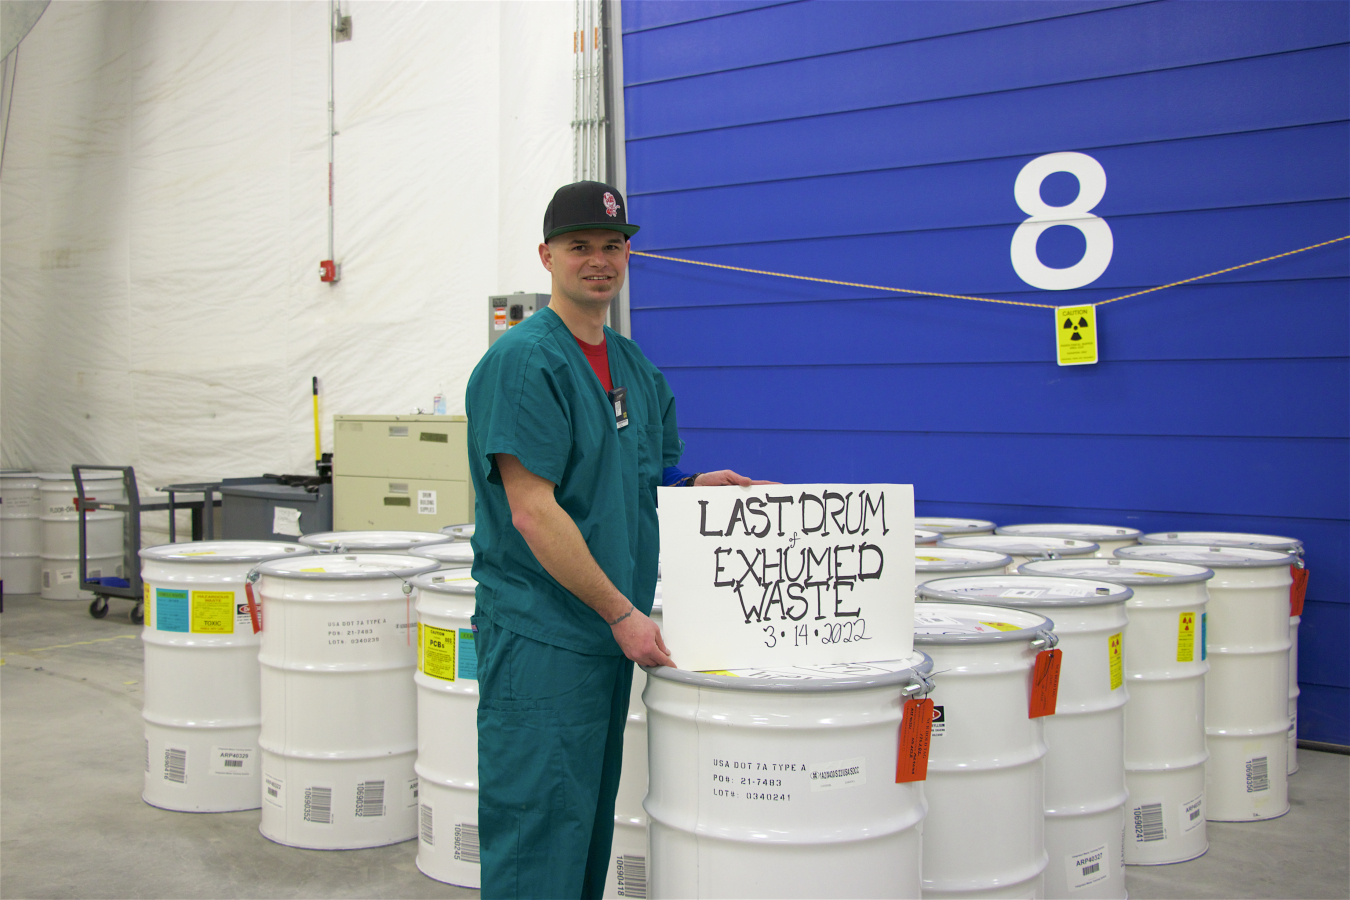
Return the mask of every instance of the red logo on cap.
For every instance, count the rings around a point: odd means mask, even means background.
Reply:
[[[611,217],[617,217],[618,208],[618,204],[614,196],[608,192],[603,193],[603,200],[606,210],[606,214]]]

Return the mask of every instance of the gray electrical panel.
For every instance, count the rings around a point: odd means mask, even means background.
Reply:
[[[545,294],[516,292],[512,294],[489,297],[489,346],[507,331],[538,311],[548,306],[551,295]]]

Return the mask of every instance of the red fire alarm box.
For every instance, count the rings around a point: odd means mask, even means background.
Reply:
[[[320,276],[321,282],[329,283],[336,282],[340,279],[340,268],[333,260],[325,260],[320,263]]]

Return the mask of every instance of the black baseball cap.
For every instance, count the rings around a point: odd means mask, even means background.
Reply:
[[[617,231],[629,238],[639,230],[639,226],[627,224],[625,199],[616,187],[596,181],[582,181],[561,187],[556,191],[545,212],[543,230],[545,243],[558,234],[587,229],[604,229]]]

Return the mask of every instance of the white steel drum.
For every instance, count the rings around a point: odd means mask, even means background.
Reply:
[[[437,569],[434,561],[397,554],[351,554],[268,561],[258,566],[264,621],[260,647],[262,714],[260,736],[263,788],[260,833],[279,844],[310,849],[348,849],[386,845],[412,839],[418,834],[418,781],[413,767],[417,750],[414,619],[408,579]]]
[[[929,808],[923,831],[923,898],[1043,898],[1047,859],[1044,840],[1044,719],[1028,717],[1032,672],[1037,651],[1055,645],[1054,623],[1042,614],[991,605],[921,601],[915,604],[915,645],[933,658],[934,719],[925,792]]]
[[[62,600],[91,599],[93,594],[79,589],[79,513],[76,508],[77,488],[72,475],[60,473],[40,473],[41,586],[40,593],[43,598]],[[92,510],[85,513],[87,575],[90,579],[110,576],[125,577],[123,537],[124,513],[104,510]],[[126,500],[121,474],[82,473],[86,499],[123,504]]]
[[[699,673],[667,668],[650,669],[643,698],[649,714],[650,784],[644,806],[650,819],[650,896],[656,898],[917,898],[920,887],[921,827],[926,808],[920,783],[896,784],[897,738],[905,697],[923,690],[932,661],[917,651],[908,659],[890,662]]]
[[[446,526],[441,529],[442,533],[451,536],[452,540],[467,542],[474,536],[474,525],[473,523]]]
[[[249,573],[260,561],[287,556],[311,556],[313,551],[300,545],[267,541],[206,541],[170,544],[140,550],[144,588],[144,707],[146,758],[143,798],[150,805],[175,811],[212,812],[258,809],[261,795],[258,736],[261,713],[258,656],[259,639],[253,630],[244,586]]]
[[[1005,554],[991,551],[934,546],[925,546],[915,552],[915,586],[934,579],[974,574],[989,574],[1006,571],[1007,567],[1012,561],[1011,557]]]
[[[1045,873],[1046,898],[1126,898],[1122,843],[1125,828],[1124,711],[1128,699],[1123,666],[1123,640],[1127,619],[1125,603],[1132,595],[1130,588],[1097,580],[1020,574],[950,578],[931,581],[918,588],[919,599],[1006,605],[1052,618],[1063,656],[1055,715],[1045,719],[1045,847],[1050,861]]]
[[[604,890],[604,898],[647,897],[646,880],[647,862],[649,857],[648,820],[643,804],[648,789],[648,750],[647,711],[642,699],[648,676],[641,667],[635,666],[628,713],[624,734],[621,776],[615,804],[615,824],[610,863]],[[662,583],[657,581],[651,617],[658,627],[662,625]]]
[[[1234,546],[1288,552],[1298,557],[1295,566],[1301,568],[1304,548],[1301,540],[1285,536],[1231,532],[1159,532],[1142,536],[1141,544],[1202,544],[1208,546]],[[1289,722],[1287,741],[1287,775],[1298,771],[1297,746],[1298,697],[1300,693],[1298,674],[1298,631],[1302,616],[1293,614],[1292,605],[1289,626],[1290,636],[1288,712]]]
[[[450,535],[434,532],[399,531],[395,530],[381,531],[371,531],[322,532],[302,536],[297,540],[302,544],[322,552],[351,553],[394,552],[406,552],[416,548],[448,542],[452,539]]]
[[[986,520],[936,517],[921,517],[915,519],[915,528],[931,531],[935,531],[945,535],[967,535],[992,534],[996,527],[995,523]]]
[[[1141,534],[1140,529],[1106,525],[1046,523],[1042,524],[1024,524],[1001,526],[994,533],[1001,535],[1023,535],[1065,538],[1094,542],[1098,544],[1099,548],[1094,555],[1101,558],[1111,558],[1115,549],[1136,544]]]
[[[463,568],[472,567],[474,559],[474,552],[470,543],[461,541],[448,541],[439,543],[418,545],[408,550],[409,554],[435,560],[439,563],[442,569]]]
[[[41,500],[39,476],[31,473],[0,473],[0,579],[7,594],[32,594],[39,592],[41,580],[41,535],[39,515]]]
[[[419,782],[418,851],[415,864],[428,878],[477,890],[481,884],[478,821],[478,764],[476,719],[479,699],[475,634],[470,620],[474,612],[476,583],[466,569],[440,571],[416,577],[418,625],[417,706],[417,758],[415,769]]]
[[[985,550],[1009,555],[1012,560],[1006,569],[1009,574],[1015,573],[1018,566],[1033,559],[1075,558],[1094,555],[1099,548],[1095,542],[1064,538],[986,534],[971,536],[944,536],[937,546],[941,547]]]
[[[1205,636],[1210,666],[1206,679],[1205,717],[1209,758],[1206,779],[1206,817],[1211,821],[1249,821],[1279,817],[1288,811],[1287,781],[1289,612],[1290,568],[1296,558],[1288,553],[1239,547],[1183,545],[1142,545],[1117,551],[1117,557],[1133,561],[1160,560],[1207,567],[1216,573],[1208,585],[1209,598]]]
[[[1196,858],[1208,850],[1204,801],[1206,750],[1204,716],[1205,675],[1208,670],[1203,638],[1207,597],[1206,583],[1214,572],[1199,566],[1153,560],[1087,559],[1031,562],[1021,567],[1024,573],[1089,578],[1130,586],[1135,593],[1126,604],[1129,620],[1124,643],[1124,666],[1130,699],[1125,711],[1125,774],[1130,800],[1126,818],[1125,863],[1137,865],[1170,864]]]
[[[942,536],[940,532],[915,528],[915,546],[931,545],[935,545]]]

